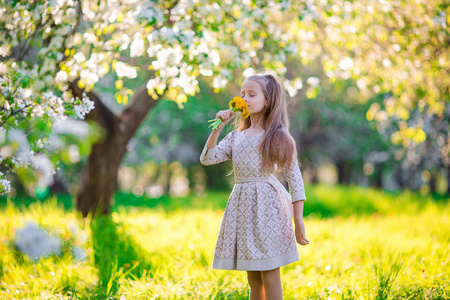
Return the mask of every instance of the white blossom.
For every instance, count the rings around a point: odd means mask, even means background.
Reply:
[[[181,32],[180,37],[181,42],[185,45],[189,47],[190,46],[193,44],[193,40],[195,35],[195,33],[193,30],[189,29]]]
[[[147,19],[152,22],[153,20],[157,23],[163,22],[164,20],[164,16],[163,12],[150,1],[148,1],[148,7],[145,7],[138,9],[137,14],[139,16],[141,16]]]
[[[204,76],[212,76],[213,74],[212,66],[211,62],[207,61],[206,61],[199,65],[199,70],[201,75],[202,74]]]
[[[125,34],[124,33],[118,41],[121,45],[119,48],[120,51],[126,50],[127,49],[129,44],[131,40],[128,35]]]
[[[6,129],[4,127],[0,127],[0,144],[3,144],[6,140]]]
[[[80,77],[85,79],[88,86],[93,85],[97,82],[98,82],[99,78],[97,74],[88,70],[82,70],[80,74]]]
[[[245,77],[249,77],[255,74],[256,73],[254,69],[250,67],[246,69],[245,69],[243,73],[244,78]]]
[[[213,48],[210,52],[209,50],[209,57],[214,65],[218,66],[220,62],[221,58],[220,60],[220,54],[218,50],[214,49]]]
[[[179,87],[182,88],[185,94],[192,95],[195,93],[195,89],[198,84],[198,82],[195,76],[189,74],[190,69],[184,68],[180,68],[180,75],[172,80],[171,86],[175,87]]]
[[[8,70],[8,67],[6,63],[0,62],[0,75],[4,75],[7,74]]]
[[[6,56],[10,55],[10,47],[11,49],[10,45],[6,44],[5,44],[1,46],[0,47],[0,56],[6,57]]]
[[[183,57],[183,52],[180,46],[178,45],[171,48],[164,48],[158,51],[157,54],[157,60],[152,61],[152,66],[157,70],[165,68],[167,65],[176,66],[180,64]]]
[[[64,102],[61,98],[57,96],[51,91],[42,94],[42,97],[44,101],[43,107],[42,108],[44,112],[52,117],[54,117],[59,118],[64,117],[64,113],[65,109],[64,106]]]
[[[85,93],[84,96],[82,103],[78,105],[75,105],[74,108],[76,114],[79,119],[84,119],[84,116],[88,113],[93,109],[94,109],[94,102],[90,100],[89,99],[89,98],[85,96]]]
[[[86,58],[83,53],[79,52],[77,53],[73,56],[73,57],[77,64],[80,64],[86,60]]]
[[[80,161],[80,154],[77,146],[74,145],[70,145],[68,149],[69,159],[72,163],[76,163]]]
[[[310,86],[314,88],[319,85],[320,81],[320,79],[316,77],[312,76],[307,79],[307,84],[312,85]]]
[[[226,78],[221,75],[217,75],[219,76],[214,77],[213,82],[213,87],[219,89],[223,88],[227,85],[228,81]]]
[[[20,130],[15,128],[11,128],[9,131],[8,137],[10,142],[14,142],[18,143],[18,150],[15,154],[15,158],[19,161],[26,163],[29,163],[31,159],[31,150],[26,136],[24,132]]]
[[[73,134],[81,138],[84,138],[88,136],[89,130],[89,125],[84,121],[77,120],[69,118],[67,118],[55,126],[53,132],[51,133],[58,134]]]
[[[161,77],[157,77],[153,79],[151,79],[149,80],[146,87],[147,87],[148,90],[162,89],[161,90],[165,89],[166,85],[164,81],[163,83],[161,80]]]
[[[68,81],[68,77],[67,72],[63,71],[59,71],[56,75],[55,79],[56,83],[61,83],[66,82]]]
[[[9,193],[11,189],[11,182],[6,179],[2,178],[3,174],[4,173],[0,172],[0,191],[3,193]],[[0,163],[3,160],[0,155]]]
[[[133,41],[130,46],[130,56],[133,57],[137,57],[141,56],[144,52],[145,48],[144,47],[144,41],[140,32],[137,32],[134,37]]]
[[[291,53],[295,55],[297,54],[298,50],[298,48],[297,43],[293,42],[291,43],[286,47],[286,51]]]
[[[85,42],[89,44],[93,44],[97,41],[97,37],[94,34],[87,32],[83,34],[83,38]]]
[[[119,61],[120,62],[117,62],[115,66],[115,70],[117,74],[118,77],[122,77],[135,78],[137,77],[137,73],[135,68],[133,67],[131,67],[124,63]]]
[[[31,115],[33,117],[42,117],[45,113],[45,112],[42,106],[40,105],[36,105],[33,109]]]
[[[48,47],[51,48],[56,49],[60,49],[62,46],[62,42],[63,44],[64,38],[61,36],[56,36],[52,38],[50,43]]]
[[[39,155],[34,155],[32,161],[31,159],[31,164],[34,169],[38,171],[40,171],[41,175],[39,178],[38,187],[44,187],[49,185],[53,183],[54,181],[53,174],[54,176],[55,171],[51,162],[47,156],[43,154],[37,154]]]
[[[339,67],[343,70],[347,71],[352,69],[354,64],[353,60],[349,57],[345,57],[345,58],[339,61]]]
[[[179,73],[179,69],[177,67],[173,66],[174,67],[169,67],[160,70],[160,75],[161,77],[172,78],[178,75]]]
[[[172,43],[176,43],[177,42],[176,35],[175,31],[171,28],[164,26],[159,31],[160,36],[162,39],[163,40],[170,44]]]

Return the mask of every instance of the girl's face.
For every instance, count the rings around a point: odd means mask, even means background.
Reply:
[[[241,88],[241,96],[246,102],[248,106],[250,115],[256,114],[262,111],[266,105],[267,101],[264,96],[262,88],[258,83],[252,80],[245,80]]]

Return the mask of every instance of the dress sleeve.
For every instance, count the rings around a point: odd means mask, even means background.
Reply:
[[[295,157],[289,167],[290,168],[283,168],[281,171],[285,178],[288,184],[289,190],[291,197],[291,202],[302,201],[306,201],[306,197],[305,192],[303,179],[300,168],[298,162],[297,157]]]
[[[232,159],[232,146],[234,138],[234,130],[225,136],[214,148],[208,149],[205,143],[204,147],[200,157],[200,161],[202,165],[211,165],[216,164]]]

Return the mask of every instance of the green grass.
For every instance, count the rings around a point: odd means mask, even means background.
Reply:
[[[377,214],[407,213],[414,214],[424,209],[429,205],[444,205],[449,201],[448,197],[440,195],[425,196],[409,191],[388,192],[359,186],[332,186],[324,184],[319,184],[312,186],[306,186],[307,197],[312,200],[305,205],[304,216],[311,216],[325,218],[340,216],[357,216]],[[150,198],[146,196],[137,197],[132,194],[117,192],[114,196],[114,200],[111,209],[112,213],[122,207],[133,208],[157,208],[167,212],[171,212],[191,210],[224,210],[231,190],[223,192],[211,192],[201,196],[172,197],[164,196],[157,198]],[[58,202],[68,211],[74,209],[72,195],[57,195]],[[18,205],[28,206],[40,201],[34,198],[26,197],[13,200]],[[7,205],[7,199],[0,196],[0,209],[4,209]]]
[[[0,200],[0,299],[236,299],[248,299],[248,293],[245,272],[214,270],[211,265],[215,243],[228,193],[210,193],[204,197],[144,199],[117,193],[111,217],[93,220],[81,218],[73,209],[69,201],[49,199],[44,202],[27,200],[15,201]],[[308,199],[305,205],[305,220],[307,236],[311,243],[307,246],[299,246],[300,261],[282,268],[282,279],[285,299],[450,299],[450,292],[448,271],[450,262],[450,203],[408,192],[390,193],[356,187],[338,187],[316,186],[308,189]],[[63,254],[59,257],[55,255],[33,262],[14,248],[15,231],[28,220],[35,220],[50,233],[59,236],[63,241]],[[74,243],[88,249],[88,260],[80,262],[74,260],[70,252]],[[69,228],[77,223],[78,228],[75,236]]]

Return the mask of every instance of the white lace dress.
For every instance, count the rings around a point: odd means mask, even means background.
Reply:
[[[256,271],[271,270],[298,260],[298,252],[292,222],[292,206],[290,202],[306,200],[302,175],[296,158],[288,169],[282,172],[289,186],[290,196],[278,180],[274,176],[264,177],[260,170],[261,162],[257,149],[263,132],[254,136],[246,136],[243,132],[233,131],[224,137],[216,147],[209,149],[205,146],[200,157],[202,165],[211,165],[232,159],[235,178],[235,184],[225,209],[214,253],[213,268],[218,269]]]

